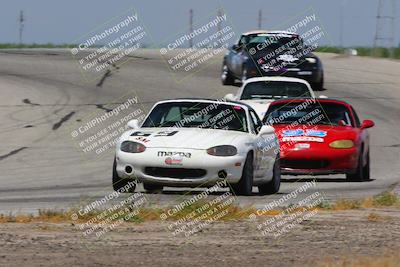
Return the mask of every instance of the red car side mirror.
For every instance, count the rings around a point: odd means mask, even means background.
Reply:
[[[361,129],[364,129],[373,127],[375,124],[372,120],[364,120],[361,125]]]

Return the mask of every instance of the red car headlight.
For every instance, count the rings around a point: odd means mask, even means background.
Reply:
[[[332,142],[328,145],[332,148],[343,149],[351,148],[354,147],[354,142],[351,140],[337,140]]]
[[[128,141],[123,141],[120,148],[121,151],[129,153],[140,153],[145,151],[146,149],[146,147],[142,144],[136,142]]]

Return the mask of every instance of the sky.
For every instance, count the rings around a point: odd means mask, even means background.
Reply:
[[[0,43],[17,43],[19,39],[19,25],[18,18],[20,10],[24,10],[25,20],[23,38],[23,43],[52,43],[56,44],[73,43],[79,38],[113,18],[122,14],[130,8],[134,8],[137,12],[141,21],[151,35],[153,44],[161,44],[171,36],[188,30],[189,20],[189,9],[193,9],[195,25],[211,14],[214,14],[219,7],[225,11],[237,34],[257,28],[258,9],[262,10],[263,17],[262,24],[263,29],[279,30],[293,23],[303,14],[313,12],[318,18],[318,23],[322,26],[328,37],[320,42],[325,45],[339,46],[341,42],[340,33],[342,31],[342,43],[344,47],[359,46],[372,46],[375,34],[378,0],[281,0],[277,1],[263,0],[171,0],[165,1],[157,0],[84,0],[1,0],[0,17]],[[396,19],[395,43],[399,45],[400,20]],[[385,22],[380,33],[382,37],[389,37],[389,24]],[[384,15],[391,15],[392,9],[389,5],[391,1],[386,1],[388,5],[384,9]],[[400,0],[394,0],[396,4],[396,13],[400,14]]]

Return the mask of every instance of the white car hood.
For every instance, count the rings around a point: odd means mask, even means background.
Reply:
[[[147,147],[179,148],[204,149],[219,145],[228,145],[233,143],[236,138],[248,136],[248,133],[236,131],[210,129],[188,128],[143,128],[136,130],[131,130],[123,134],[120,141],[128,140],[141,143]]]
[[[261,120],[262,120],[270,104],[271,103],[276,100],[272,99],[254,99],[252,100],[239,100],[239,101],[248,105],[252,107],[256,112],[260,119]]]

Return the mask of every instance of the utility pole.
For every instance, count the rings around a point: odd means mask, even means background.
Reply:
[[[262,9],[259,9],[258,16],[258,29],[261,30],[262,26]]]
[[[222,23],[220,20],[217,24],[217,32],[221,32],[222,28]],[[222,17],[222,10],[220,7],[217,12],[217,17],[220,17],[218,18]],[[222,44],[221,43],[217,42],[219,43],[218,46],[219,47],[221,47]],[[216,48],[215,46],[214,48]]]
[[[396,9],[395,0],[390,0],[390,7],[388,5],[389,0],[379,0],[376,21],[376,28],[373,46],[374,48],[374,55],[376,52],[376,48],[381,47],[387,47],[391,48],[390,51],[390,57],[394,56],[393,55],[393,49],[395,46],[395,29]]]
[[[190,9],[189,12],[189,27],[190,35],[193,31],[193,9]],[[193,41],[190,37],[189,41],[189,45],[191,49],[193,46]]]
[[[340,22],[339,29],[339,44],[342,49],[343,47],[343,27],[344,13],[343,15],[344,7],[345,3],[344,0],[342,0],[341,4],[340,5],[340,11],[339,18]]]
[[[23,10],[20,11],[19,22],[19,44],[22,45],[22,37],[24,25],[24,21],[25,21]]]
[[[220,7],[217,12],[217,16],[220,17],[222,17],[222,11]],[[221,22],[219,21],[217,25],[217,30],[218,32],[221,31]]]

